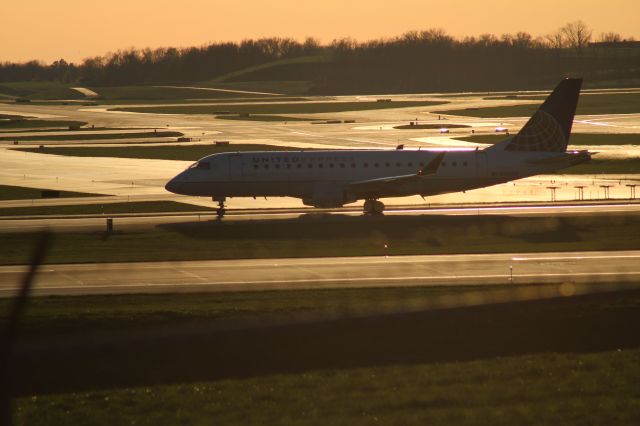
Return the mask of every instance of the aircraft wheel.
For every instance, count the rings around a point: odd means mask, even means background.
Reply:
[[[373,213],[381,215],[383,213],[385,206],[383,202],[377,200],[373,202]]]
[[[374,206],[375,200],[365,200],[363,208],[363,211],[365,215],[373,214],[374,212]]]
[[[217,209],[216,213],[219,218],[221,218],[225,215],[226,211],[224,208],[221,208]]]

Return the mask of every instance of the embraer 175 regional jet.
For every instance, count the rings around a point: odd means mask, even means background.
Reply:
[[[587,151],[566,151],[583,79],[568,78],[563,80],[518,133],[490,147],[468,151],[397,150],[336,150],[220,153],[203,158],[167,183],[166,189],[177,194],[212,197],[219,205],[217,213],[221,218],[224,214],[226,197],[269,197],[281,196],[301,198],[305,205],[328,208],[340,207],[358,200],[364,200],[364,214],[381,214],[385,207],[380,198],[416,195],[427,196],[468,190],[489,186],[543,173],[548,173],[587,161],[592,157]]]

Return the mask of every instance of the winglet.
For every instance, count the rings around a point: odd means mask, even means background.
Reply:
[[[417,173],[418,176],[422,176],[434,174],[436,173],[442,162],[447,151],[442,151],[432,160],[421,169]]]

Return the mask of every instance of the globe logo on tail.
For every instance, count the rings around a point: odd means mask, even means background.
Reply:
[[[540,108],[504,149],[512,151],[543,152],[561,152],[565,151],[567,144],[562,128],[554,117]]]

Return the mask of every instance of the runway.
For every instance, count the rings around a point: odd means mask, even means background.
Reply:
[[[640,251],[630,251],[451,255],[308,258],[127,263],[45,265],[39,270],[33,293],[38,296],[143,293],[209,292],[329,288],[426,286],[444,285],[449,286],[502,284],[507,285],[520,284],[565,283],[569,295],[574,284],[591,283],[603,287],[637,283],[640,278]],[[26,268],[22,266],[2,266],[0,270],[0,297],[8,297],[14,294]]]
[[[32,232],[44,229],[65,232],[98,231],[105,230],[107,218],[113,218],[114,230],[138,230],[151,229],[163,224],[171,224],[214,221],[218,220],[213,209],[209,212],[179,213],[156,213],[112,215],[74,216],[16,217],[0,217],[0,232]],[[485,216],[496,215],[519,216],[545,216],[631,213],[640,212],[640,201],[591,204],[553,204],[502,206],[459,206],[455,207],[401,206],[390,207],[385,212],[385,216],[410,215],[441,216]],[[309,208],[258,210],[229,210],[223,221],[273,220],[296,219],[302,218],[320,219],[325,215],[337,215],[362,216],[361,207],[333,209],[334,210]]]

